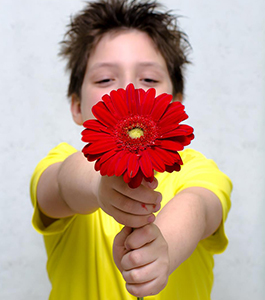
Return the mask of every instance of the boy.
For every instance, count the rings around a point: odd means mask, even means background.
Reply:
[[[137,189],[131,189],[123,181],[122,177],[107,177],[95,172],[93,163],[88,163],[83,154],[64,142],[55,148],[38,165],[33,175],[31,183],[31,196],[34,207],[33,224],[37,231],[43,234],[48,257],[47,270],[52,286],[50,300],[121,299],[135,299],[134,297],[147,297],[144,299],[209,299],[213,281],[213,254],[224,251],[228,242],[224,232],[224,222],[230,207],[231,182],[216,166],[213,162],[194,150],[188,149],[180,153],[184,164],[178,173],[157,173],[155,181],[148,183],[144,181]],[[68,94],[71,99],[71,110],[74,121],[81,126],[85,120],[92,118],[91,107],[113,89],[124,88],[131,82],[137,88],[155,88],[157,95],[163,93],[172,93],[175,101],[182,101],[183,87],[182,67],[187,61],[185,54],[186,42],[185,37],[174,24],[174,17],[167,13],[158,12],[159,5],[155,2],[147,2],[112,0],[90,2],[85,9],[71,21],[70,28],[62,45],[61,55],[68,58],[68,68],[71,72]]]

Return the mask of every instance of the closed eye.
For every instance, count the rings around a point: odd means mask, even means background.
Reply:
[[[107,83],[114,80],[108,78],[106,79],[101,80],[94,82],[97,84],[102,84]]]
[[[148,83],[156,83],[159,81],[149,78],[145,78],[141,80]]]

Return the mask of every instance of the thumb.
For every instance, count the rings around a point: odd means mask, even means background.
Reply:
[[[125,226],[124,226],[122,230],[117,234],[114,240],[114,246],[117,247],[121,247],[125,249],[125,241],[130,234],[133,230],[131,227]]]

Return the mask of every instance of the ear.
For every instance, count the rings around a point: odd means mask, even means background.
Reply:
[[[77,94],[72,94],[71,99],[71,111],[74,122],[78,125],[82,125],[83,123],[83,119],[81,111],[81,100]]]
[[[182,102],[183,100],[183,94],[182,93],[178,93],[174,96],[173,101],[176,102],[177,101]]]

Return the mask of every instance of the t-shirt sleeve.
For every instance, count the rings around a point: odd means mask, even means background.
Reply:
[[[224,224],[231,206],[231,202],[230,197],[232,189],[232,185],[231,181],[227,175],[220,171],[214,161],[210,159],[208,159],[200,153],[191,149],[187,149],[182,153],[183,164],[178,181],[178,192],[186,188],[196,186],[205,188],[213,192],[219,199],[222,206],[223,216],[221,224],[215,233],[200,242],[208,251],[214,254],[222,253],[226,248],[228,244],[228,239],[225,233],[225,229]]]
[[[78,151],[67,143],[61,143],[56,147],[51,150],[46,157],[41,160],[36,167],[33,173],[30,184],[30,190],[31,200],[34,208],[32,220],[32,224],[36,231],[44,235],[49,235],[58,233],[64,231],[68,226],[71,222],[75,216],[64,218],[59,219],[54,222],[49,226],[45,227],[41,219],[40,214],[40,209],[38,205],[37,198],[37,188],[39,180],[43,172],[52,164],[64,161],[67,157]]]

